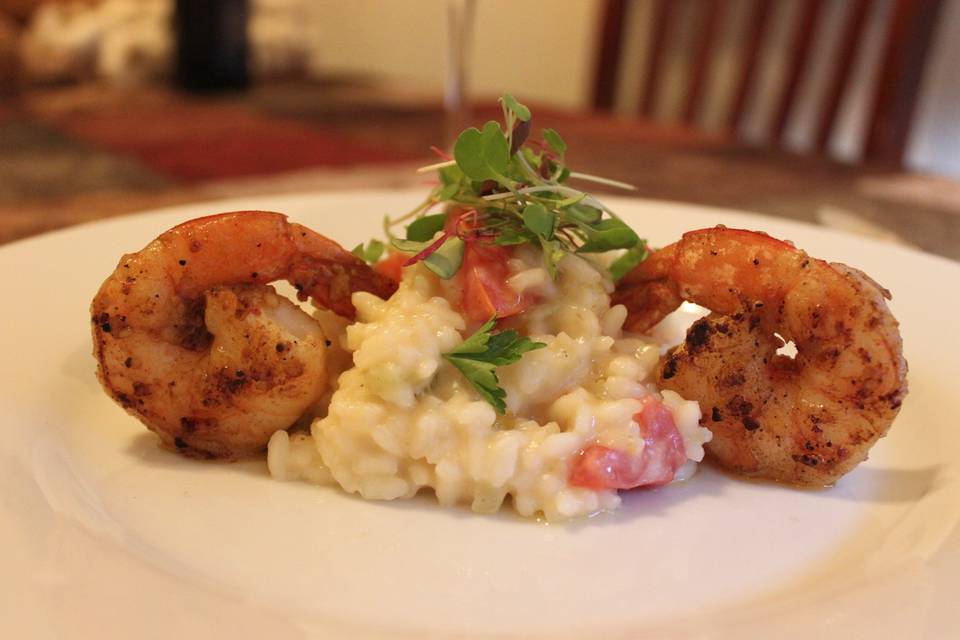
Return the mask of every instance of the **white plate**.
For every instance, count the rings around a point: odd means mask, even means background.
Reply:
[[[263,208],[282,211],[349,246],[378,232],[383,214],[402,212],[421,198],[421,192],[378,192],[255,198],[187,206],[79,227],[0,248],[5,318],[0,343],[3,437],[0,441],[0,638],[158,637],[300,638],[305,637],[598,637],[882,638],[957,637],[955,596],[960,586],[960,475],[957,403],[960,351],[958,335],[960,265],[920,253],[789,222],[694,206],[611,198],[618,212],[655,243],[666,243],[688,229],[720,223],[763,230],[792,240],[815,255],[860,266],[893,291],[910,367],[910,393],[891,435],[874,447],[870,460],[830,490],[808,492],[730,479],[707,468],[689,484],[627,495],[619,512],[571,524],[549,526],[504,515],[493,517],[437,507],[431,497],[392,503],[365,502],[332,489],[270,480],[263,460],[228,465],[190,461],[156,448],[155,439],[104,395],[95,379],[87,316],[90,298],[123,252],[139,249],[158,233],[187,218],[224,210]]]

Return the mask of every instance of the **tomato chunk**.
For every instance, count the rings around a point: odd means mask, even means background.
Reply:
[[[400,252],[391,251],[387,257],[373,265],[373,269],[382,275],[399,283],[402,278],[402,270],[403,266],[410,257]]]
[[[668,409],[658,400],[648,397],[634,419],[638,422],[645,445],[639,455],[633,455],[627,452],[600,445],[590,445],[576,456],[572,462],[568,480],[571,485],[597,490],[612,489],[629,489],[637,487],[666,484],[673,480],[675,473],[687,461],[682,438]]]
[[[461,288],[460,308],[469,321],[473,323],[482,323],[495,315],[499,318],[508,317],[522,312],[532,303],[530,296],[517,293],[507,283],[510,273],[507,262],[511,255],[509,248],[493,245],[486,245],[475,241],[469,243],[465,249],[463,262],[457,275]]]

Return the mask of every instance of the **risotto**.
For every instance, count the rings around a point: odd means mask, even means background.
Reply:
[[[690,477],[712,434],[700,425],[699,405],[669,391],[660,392],[648,381],[661,355],[661,345],[648,338],[622,332],[626,308],[609,304],[613,284],[605,268],[577,255],[567,255],[559,262],[556,278],[550,277],[537,250],[521,246],[509,261],[509,287],[537,302],[506,324],[544,346],[497,370],[507,409],[501,416],[445,357],[469,336],[468,321],[454,303],[462,295],[454,281],[440,279],[421,264],[405,268],[399,290],[386,301],[364,292],[352,295],[358,318],[341,337],[342,347],[352,354],[353,366],[341,374],[325,416],[314,421],[309,434],[278,431],[269,442],[268,465],[273,478],[336,484],[367,499],[389,500],[410,497],[429,488],[441,505],[469,505],[475,512],[492,513],[508,502],[519,514],[561,521],[617,508],[620,501],[616,483],[584,482],[577,473],[590,453],[622,453],[635,460],[660,456],[664,449],[642,425],[645,406],[665,408],[678,436],[681,460],[660,483]],[[601,455],[600,471],[611,471]],[[656,467],[662,460],[645,460]]]

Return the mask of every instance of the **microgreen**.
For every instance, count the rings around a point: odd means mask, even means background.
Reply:
[[[602,253],[617,249],[630,249],[636,246],[640,240],[636,233],[624,223],[617,219],[605,219],[593,224],[581,224],[579,227],[587,241],[577,250],[582,253]]]
[[[617,281],[648,256],[645,242],[596,197],[571,185],[570,181],[596,183],[624,189],[634,189],[628,184],[571,170],[566,164],[567,143],[554,129],[542,129],[536,138],[530,109],[508,94],[500,98],[504,118],[503,126],[491,120],[479,128],[467,128],[454,142],[452,157],[435,149],[442,161],[418,169],[418,173],[436,172],[438,181],[425,200],[404,215],[384,221],[384,231],[393,248],[411,256],[405,264],[421,263],[441,279],[450,279],[460,271],[466,253],[474,243],[503,246],[532,245],[539,248],[544,267],[553,279],[558,276],[560,263],[569,255],[621,251],[608,267],[611,277]],[[496,316],[444,357],[462,373],[479,394],[502,415],[506,410],[506,391],[499,386],[496,368],[518,361],[524,353],[547,346],[509,330],[494,332]],[[368,262],[376,262],[384,252],[384,244],[375,240],[354,249],[354,253]],[[393,233],[392,228],[405,223],[405,234]]]
[[[416,254],[404,266],[422,261],[426,267],[442,279],[451,279],[459,269],[462,263],[465,246],[464,242],[460,237],[445,234],[438,239],[425,241],[405,240],[397,238],[392,239],[392,246],[402,252]]]
[[[408,226],[406,232],[407,240],[422,242],[433,239],[436,234],[443,229],[446,219],[446,214],[435,214],[421,217],[417,219]]]
[[[479,128],[468,128],[459,135],[453,147],[453,158],[425,167],[419,171],[436,171],[440,182],[417,209],[391,222],[408,224],[404,241],[390,235],[394,247],[412,254],[411,263],[422,260],[441,277],[451,277],[461,265],[463,253],[474,241],[505,246],[529,244],[540,247],[545,269],[556,278],[559,263],[569,254],[600,253],[615,250],[624,252],[610,266],[611,275],[617,279],[647,256],[645,244],[612,210],[587,192],[570,185],[570,181],[592,182],[631,190],[631,185],[584,173],[572,172],[566,164],[567,143],[555,130],[546,128],[535,137],[531,110],[507,93],[500,100],[504,118],[503,126],[491,120]],[[462,216],[470,211],[469,222],[449,221],[450,216]],[[442,207],[443,213],[429,212],[435,206]]]
[[[499,414],[506,413],[506,392],[500,385],[495,368],[517,362],[527,352],[546,347],[546,343],[534,342],[530,338],[519,336],[516,331],[510,330],[493,333],[497,317],[493,317],[451,352],[443,354],[444,358],[460,371],[482,397],[494,407]]]
[[[566,153],[567,146],[565,142],[557,132],[553,129],[545,128],[542,132],[543,139],[552,150],[558,155],[562,157]]]
[[[649,254],[645,241],[640,241],[639,243],[625,252],[610,264],[609,269],[614,281],[618,281],[647,257]]]
[[[499,125],[493,121],[488,121],[481,130],[470,128],[461,133],[454,145],[454,155],[457,165],[466,176],[477,181],[494,180],[508,184],[513,181],[503,175],[507,170],[510,157],[510,147]]]
[[[352,251],[354,255],[368,263],[373,264],[379,261],[385,249],[384,243],[376,239],[371,239],[365,247],[362,242],[356,246]]]
[[[548,211],[546,207],[538,203],[533,203],[526,206],[522,214],[524,226],[537,236],[548,240],[552,239],[556,225],[557,217],[555,213]]]
[[[499,99],[506,112],[511,112],[521,121],[526,122],[531,119],[531,113],[528,107],[520,103],[510,94],[505,94]]]

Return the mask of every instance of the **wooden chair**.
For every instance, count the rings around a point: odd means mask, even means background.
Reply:
[[[822,0],[750,0],[747,9],[741,9],[739,53],[719,129],[733,138],[742,139],[746,122],[748,98],[756,89],[762,59],[775,35],[773,27],[775,11],[792,10],[793,20],[782,21],[787,29],[778,29],[781,77],[768,104],[773,104],[761,142],[781,146],[791,118],[796,117],[802,80],[810,73],[815,44],[832,47],[826,53],[832,60],[822,78],[807,150],[823,154],[828,153],[831,139],[838,131],[838,114],[860,64],[868,43],[867,30],[881,18],[873,86],[866,104],[860,159],[866,162],[896,166],[901,164],[929,47],[941,0],[829,0],[844,4],[830,6]],[[691,127],[699,127],[708,89],[707,84],[723,27],[730,28],[730,15],[735,3],[730,0],[605,0],[594,86],[594,108],[611,111],[617,102],[618,84],[622,85],[628,39],[637,36],[627,33],[628,11],[635,10],[637,1],[653,4],[646,41],[646,63],[641,66],[640,97],[634,113],[648,119],[656,118],[666,76],[664,71],[671,49],[685,51],[687,58],[682,105],[667,118]],[[693,24],[678,34],[677,23],[682,11]],[[833,39],[817,38],[817,32],[832,27]]]

